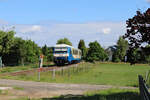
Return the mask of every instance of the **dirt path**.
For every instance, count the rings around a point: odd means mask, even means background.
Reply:
[[[12,80],[0,79],[0,85],[3,85],[13,87],[17,87],[15,86],[20,87],[25,89],[21,90],[14,91],[15,95],[21,96],[38,97],[36,96],[41,97],[49,97],[61,95],[72,94],[82,94],[87,91],[98,90],[113,88],[120,88],[135,89],[134,87],[116,87],[108,85],[96,85],[80,84],[69,84],[53,83],[38,82],[26,81]]]

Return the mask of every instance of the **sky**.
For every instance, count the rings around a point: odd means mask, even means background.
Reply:
[[[30,39],[36,42],[40,46],[46,45],[51,46],[55,45],[58,39],[66,37],[72,42],[73,46],[77,47],[78,43],[80,39],[83,39],[88,47],[89,42],[92,42],[96,40],[104,47],[109,47],[107,46],[115,45],[117,40],[118,40],[119,36],[124,35],[126,31],[126,20],[133,17],[138,9],[139,9],[143,12],[147,10],[150,6],[150,0],[0,0],[0,29],[8,29],[12,27],[16,32],[16,36],[25,39]]]

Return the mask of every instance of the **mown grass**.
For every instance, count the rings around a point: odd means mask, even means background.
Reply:
[[[6,66],[2,68],[0,68],[0,74],[5,73],[16,72],[24,70],[30,70],[34,68],[37,68],[38,66],[38,64],[28,64],[30,65],[20,66]]]
[[[34,68],[38,68],[39,66],[39,64],[37,63],[33,64],[27,64],[23,66],[19,65],[21,66],[6,66],[2,68],[0,68],[0,74],[4,73],[8,73],[21,71],[26,70],[30,70]],[[44,62],[43,67],[54,66],[54,63],[52,62]]]
[[[51,98],[44,98],[34,99],[30,99],[26,97],[27,98],[23,98],[13,99],[14,100],[141,100],[140,97],[140,96],[137,89],[136,90],[118,89],[107,89],[109,90],[105,90],[90,92],[88,92],[83,95],[70,95],[72,94],[64,95],[60,96]]]
[[[130,66],[129,64],[125,64],[121,63],[120,64],[110,63],[97,63],[93,64],[87,63],[83,63],[85,64],[81,64],[77,67],[81,67],[84,66],[88,67],[90,66],[89,70],[84,70],[77,72],[73,72],[72,70],[74,69],[70,69],[69,76],[68,73],[68,69],[65,70],[63,76],[61,72],[62,71],[56,72],[55,78],[52,78],[52,72],[41,72],[40,81],[42,82],[46,82],[63,83],[74,83],[91,84],[98,84],[107,85],[124,86],[138,86],[138,75],[142,75],[145,76],[145,72],[148,70],[150,70],[150,66],[146,65],[138,65]],[[23,74],[25,75],[11,76],[4,76],[0,78],[13,79],[22,80],[39,81],[38,78],[38,73],[34,73],[33,75],[27,74],[29,75]]]
[[[40,99],[31,99],[28,97],[19,97],[21,98],[11,99],[12,100],[42,100]]]
[[[16,86],[13,86],[13,89],[18,90],[24,90],[24,88]]]
[[[90,92],[83,95],[64,95],[59,97],[51,98],[45,98],[41,100],[140,100],[140,96],[138,92],[138,90],[134,90],[120,89],[107,89],[109,90],[105,90]]]

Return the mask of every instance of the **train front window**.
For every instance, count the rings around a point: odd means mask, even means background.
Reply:
[[[56,52],[54,53],[67,53],[67,48],[63,47],[58,47],[57,48],[56,47],[54,51]]]
[[[67,51],[55,51],[55,53],[67,53]]]

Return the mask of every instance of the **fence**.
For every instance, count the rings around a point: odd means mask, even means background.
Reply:
[[[150,94],[146,85],[145,81],[141,75],[139,75],[139,87],[141,98],[141,100],[150,100]]]
[[[51,74],[53,80],[54,79],[55,79],[56,76],[64,76],[69,78],[70,77],[75,74],[83,73],[84,72],[88,72],[91,68],[91,66],[87,66],[83,65],[82,67],[82,63],[81,65],[73,65],[69,67],[64,67],[57,69],[59,70],[53,69],[51,72],[52,76]]]
[[[58,78],[64,79],[67,78],[69,79],[74,76],[80,74],[89,72],[92,68],[93,69],[92,65],[91,64],[87,64],[81,63],[79,64],[75,64],[67,66],[60,67],[47,69],[38,70],[38,73],[35,74],[38,76],[38,79],[40,82],[41,78],[45,77],[44,78],[48,76],[49,76],[50,81],[51,79],[54,80]],[[48,74],[45,76],[43,75]]]

